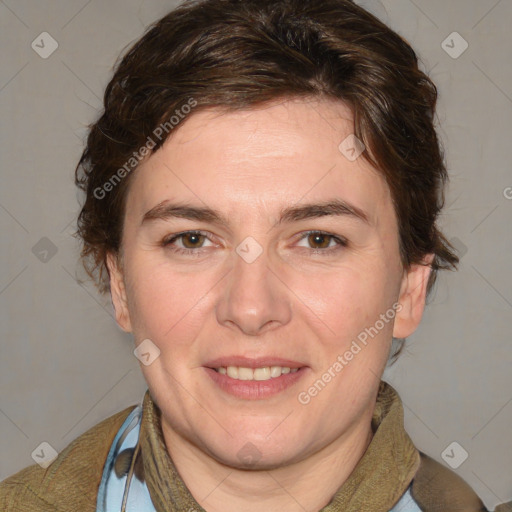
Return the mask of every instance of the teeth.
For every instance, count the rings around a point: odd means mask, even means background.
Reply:
[[[284,374],[284,368],[277,366],[273,366],[271,367],[270,368],[270,375],[272,378],[279,377],[283,372]]]
[[[250,380],[263,381],[279,377],[283,374],[294,373],[298,371],[298,368],[294,368],[275,366],[258,368],[254,369],[245,367],[227,366],[229,367],[222,367],[216,368],[217,372],[228,376],[231,378],[239,380]]]
[[[238,379],[241,380],[253,380],[254,374],[253,370],[249,368],[239,367],[237,372],[238,374]]]
[[[238,379],[239,370],[238,367],[229,366],[228,368],[227,366],[227,375],[232,378],[234,379]]]
[[[253,374],[254,380],[258,380],[260,381],[264,380],[268,380],[271,378],[271,374],[270,367],[266,367],[262,368],[258,368],[253,370]]]

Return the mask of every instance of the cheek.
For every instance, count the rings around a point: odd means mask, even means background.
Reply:
[[[384,268],[376,266],[369,268],[352,265],[321,275],[291,280],[289,285],[299,299],[296,304],[306,306],[310,311],[309,316],[317,322],[327,335],[335,340],[347,340],[355,336],[362,330],[373,325],[379,317],[391,307],[395,300],[395,294],[396,283],[391,287],[391,273]],[[390,330],[386,323],[384,331]]]
[[[347,386],[352,389],[355,397],[359,392],[356,388],[361,387],[362,382],[372,383],[374,375],[379,375],[387,362],[391,345],[394,320],[396,314],[395,297],[388,285],[388,280],[382,275],[377,279],[373,273],[373,279],[368,274],[354,275],[344,281],[345,288],[339,291],[337,296],[331,298],[333,305],[337,300],[339,306],[331,311],[329,324],[336,333],[336,341],[328,347],[329,357],[328,368],[336,361],[341,365],[344,378],[338,381],[338,386]]]
[[[126,269],[129,276],[127,290],[128,302],[134,335],[137,340],[149,338],[162,349],[166,346],[166,342],[172,339],[173,350],[178,352],[181,346],[186,346],[194,339],[204,322],[205,318],[209,292],[214,285],[215,280],[210,281],[205,273],[179,273],[172,269],[168,262],[154,261],[150,258],[144,259],[138,259],[134,258],[130,269]]]
[[[180,309],[183,305],[183,297],[179,286],[173,279],[171,274],[162,268],[134,258],[127,270],[127,288],[128,304],[135,335],[139,334],[146,337],[160,338],[162,332],[171,328],[174,322],[174,318],[180,314]]]

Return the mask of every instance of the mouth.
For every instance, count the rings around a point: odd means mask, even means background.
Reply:
[[[269,398],[287,389],[297,382],[310,368],[300,362],[273,357],[253,359],[235,356],[235,357],[220,358],[209,362],[205,365],[205,369],[213,382],[221,390],[238,398],[253,400]]]

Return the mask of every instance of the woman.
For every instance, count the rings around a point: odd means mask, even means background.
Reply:
[[[482,501],[461,478],[416,449],[403,427],[403,408],[396,390],[380,379],[390,355],[397,357],[402,343],[419,326],[427,295],[440,268],[455,268],[457,258],[436,225],[447,175],[433,123],[436,101],[436,86],[418,68],[416,54],[401,37],[349,0],[204,0],[185,3],[155,24],[124,56],[106,90],[104,113],[90,129],[87,145],[77,168],[76,183],[86,194],[78,225],[84,263],[102,292],[110,292],[120,328],[132,334],[148,389],[142,403],[114,415],[76,439],[45,469],[34,465],[7,479],[0,487],[1,510],[159,511],[452,511],[486,511]]]

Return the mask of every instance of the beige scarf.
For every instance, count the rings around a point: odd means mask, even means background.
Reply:
[[[319,512],[358,512],[365,510],[388,512],[404,493],[411,482],[420,464],[420,455],[405,430],[403,424],[403,408],[397,392],[386,382],[381,381],[372,421],[372,428],[374,435],[366,451],[348,478],[335,494],[329,503]],[[154,455],[142,457],[143,463],[144,477],[157,512],[169,512],[177,510],[193,510],[199,512],[205,512],[193,497],[180,476],[167,451],[161,429],[160,417],[161,413],[147,390],[143,403],[143,415],[140,434],[141,453]]]

